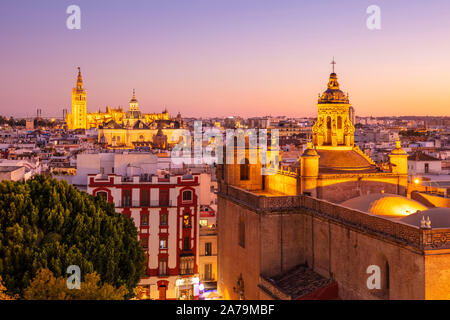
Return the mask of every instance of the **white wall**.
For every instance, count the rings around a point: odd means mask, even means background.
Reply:
[[[119,175],[140,175],[141,173],[156,174],[157,172],[157,156],[150,153],[142,153],[138,154],[134,153],[126,154],[104,153],[98,154],[81,154],[77,156],[77,175],[73,180],[73,184],[78,185],[86,185],[87,181],[87,174],[96,174],[100,173],[102,167],[104,175],[113,173]],[[128,168],[130,164],[133,168]]]
[[[408,163],[408,172],[413,175],[416,174],[424,174],[425,172],[425,164],[428,163],[429,165],[429,172],[427,173],[442,173],[442,162],[440,161],[413,161],[409,160]]]

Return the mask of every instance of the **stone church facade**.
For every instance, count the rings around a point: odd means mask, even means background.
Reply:
[[[378,166],[355,146],[353,136],[354,128],[348,115],[349,107],[348,97],[339,90],[336,73],[332,72],[327,90],[319,97],[317,122],[313,128],[313,138],[297,163],[291,167],[279,169],[274,175],[261,175],[262,164],[229,164],[217,165],[218,191],[218,288],[225,299],[450,299],[450,228],[438,229],[422,228],[395,220],[345,207],[339,204],[349,199],[372,193],[391,193],[395,195],[405,196],[407,187],[407,156],[398,140],[390,156],[389,168]],[[378,267],[380,278],[379,288],[370,288],[367,283],[372,265]]]

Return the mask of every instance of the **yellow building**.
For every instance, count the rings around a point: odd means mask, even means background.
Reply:
[[[98,128],[102,126],[110,121],[114,121],[117,123],[121,123],[124,115],[123,108],[121,107],[114,109],[107,106],[105,112],[101,112],[100,109],[98,112],[94,113],[88,113],[87,117],[88,127],[91,128]]]
[[[171,141],[171,137],[174,130],[183,126],[183,122],[180,114],[174,119],[170,119],[167,110],[160,114],[142,114],[139,108],[138,100],[136,98],[135,92],[133,89],[133,95],[129,105],[129,109],[121,118],[120,122],[112,120],[104,123],[99,128],[98,138],[100,143],[106,144],[110,148],[122,148],[126,149],[144,146],[161,149],[166,149]]]
[[[337,75],[333,71],[330,75],[327,90],[319,97],[317,106],[318,108],[318,115],[317,120],[312,129],[313,133],[313,142],[317,147],[328,146],[336,147],[339,146],[352,146],[354,142],[354,135],[355,129],[350,119],[350,106],[348,95],[345,95],[339,88],[339,84],[337,80]]]
[[[83,82],[80,67],[78,67],[78,74],[77,78],[76,87],[72,89],[72,112],[67,115],[66,121],[68,128],[72,130],[77,129],[88,129],[87,120],[87,112],[86,95],[86,91],[83,87]]]
[[[348,97],[339,90],[336,73],[332,72],[327,89],[319,98],[317,119],[313,132],[313,141],[309,141],[306,149],[295,166],[285,167],[274,174],[264,176],[261,171],[262,163],[247,164],[249,150],[245,150],[245,161],[217,164],[218,201],[217,234],[218,255],[217,286],[224,299],[262,300],[273,299],[293,300],[308,299],[410,299],[450,299],[450,216],[448,208],[426,208],[430,203],[428,199],[422,203],[406,198],[408,158],[399,141],[389,156],[390,162],[386,168],[377,165],[354,145],[352,120],[348,113],[349,105]],[[377,271],[378,285],[369,285],[374,266]]]
[[[118,126],[127,128],[131,128],[136,124],[138,120],[147,126],[156,121],[160,120],[169,121],[170,117],[167,110],[160,113],[154,113],[144,114],[139,111],[138,102],[135,96],[135,92],[133,89],[133,96],[130,102],[130,109],[125,113],[122,107],[114,108],[107,107],[105,112],[100,111],[92,113],[87,113],[86,95],[86,91],[83,87],[83,82],[80,68],[78,68],[78,73],[76,87],[72,89],[72,112],[67,114],[66,123],[69,130],[81,129],[100,128],[112,123],[116,127]]]

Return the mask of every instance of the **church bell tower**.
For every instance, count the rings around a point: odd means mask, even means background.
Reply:
[[[87,124],[87,114],[86,95],[86,91],[83,87],[83,82],[80,67],[78,67],[78,74],[76,83],[76,87],[72,89],[72,115],[71,124],[68,129],[88,129]]]
[[[348,94],[345,95],[340,89],[337,79],[337,75],[334,71],[335,60],[333,59],[332,63],[333,67],[332,73],[330,75],[327,90],[320,95],[319,96],[317,105],[318,109],[318,115],[317,120],[312,128],[313,136],[313,144],[317,147],[338,147],[340,146],[353,147],[354,143],[354,135],[355,129],[350,117],[350,106]]]

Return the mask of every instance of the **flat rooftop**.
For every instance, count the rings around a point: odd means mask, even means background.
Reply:
[[[16,170],[22,168],[21,166],[0,166],[0,172],[11,172]]]

